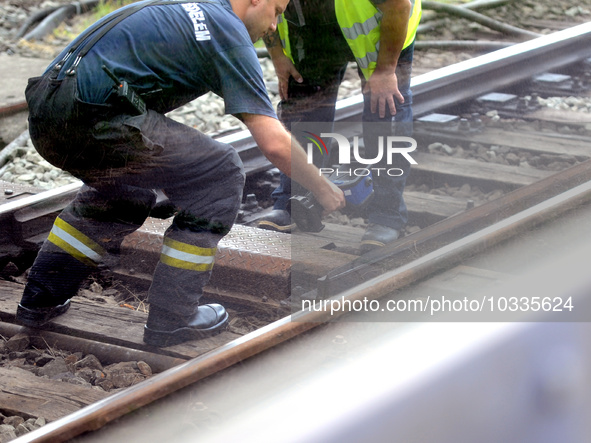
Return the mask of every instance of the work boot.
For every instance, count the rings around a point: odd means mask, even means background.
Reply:
[[[44,325],[52,319],[65,313],[70,308],[70,300],[66,300],[65,302],[59,305],[51,307],[26,307],[20,304],[18,305],[15,320],[17,324],[33,328],[38,328]]]
[[[25,326],[35,328],[41,327],[54,318],[66,312],[70,306],[70,299],[59,298],[52,296],[45,286],[31,279],[29,279],[24,291],[21,301],[18,306],[15,319],[16,323]]]
[[[394,241],[400,237],[400,232],[396,229],[381,225],[375,224],[370,224],[366,230],[361,240],[360,250],[364,254],[372,250],[378,249],[385,246],[387,244]]]
[[[265,216],[260,219],[257,226],[262,229],[270,230],[275,231],[286,233],[290,233],[296,226],[292,221],[290,213],[286,210],[274,209]]]
[[[144,342],[153,346],[163,347],[172,346],[187,341],[200,339],[212,336],[222,331],[227,325],[229,316],[224,307],[218,304],[206,304],[199,307],[196,313],[186,317],[164,310],[156,306],[151,306],[150,309],[147,322],[144,329]]]

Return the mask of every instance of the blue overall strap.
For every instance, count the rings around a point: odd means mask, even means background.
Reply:
[[[114,13],[100,26],[96,28],[89,27],[86,31],[78,37],[79,40],[77,44],[73,45],[65,56],[56,66],[60,70],[64,62],[83,44],[84,44],[76,59],[68,71],[68,74],[73,74],[76,67],[80,61],[90,50],[96,43],[101,38],[111,29],[125,18],[142,9],[149,6],[158,5],[192,3],[216,3],[208,0],[154,0],[144,4],[137,4],[128,8],[124,8]],[[92,36],[91,40],[86,39]]]

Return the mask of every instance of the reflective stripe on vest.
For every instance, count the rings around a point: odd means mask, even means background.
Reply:
[[[161,262],[169,266],[177,268],[202,272],[211,270],[214,264],[216,248],[204,248],[183,243],[167,238],[165,238],[160,258]]]
[[[105,252],[102,247],[84,234],[63,220],[57,217],[48,237],[49,241],[78,260],[90,266],[95,266],[102,261]]]
[[[283,50],[285,55],[289,57],[293,64],[294,62],[293,57],[291,53],[291,47],[288,35],[288,24],[283,15],[278,16],[277,29],[280,37]]]
[[[342,27],[341,29],[345,38],[352,40],[356,39],[360,36],[369,34],[373,29],[379,29],[379,27],[383,13],[377,9],[376,12],[372,17],[370,17],[362,23],[358,22],[354,23],[351,27]]]
[[[336,16],[344,36],[355,57],[357,63],[365,78],[369,78],[375,69],[378,57],[380,34],[380,25],[383,14],[369,1],[335,0],[335,6]],[[422,12],[421,0],[411,0],[411,9],[405,41],[403,45],[403,49],[407,47],[414,41]]]
[[[335,0],[336,17],[345,38],[354,55],[358,65],[367,80],[376,68],[378,55],[380,34],[380,23],[383,14],[368,0]],[[407,47],[414,41],[422,12],[421,0],[411,0],[412,5],[405,42],[402,49]],[[281,16],[278,22],[278,29],[285,54],[293,61],[292,53],[289,40],[287,21]]]

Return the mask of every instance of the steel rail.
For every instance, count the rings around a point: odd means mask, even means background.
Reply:
[[[73,199],[81,185],[80,183],[71,183],[71,184],[25,197],[20,198],[0,205],[0,223],[3,227],[3,231],[0,234],[0,244],[6,244],[10,243],[16,247],[30,247],[27,238],[23,231],[24,226],[27,222],[40,217],[60,211]],[[49,229],[50,225],[46,228]]]
[[[50,201],[59,202],[73,197],[82,184],[80,183],[71,183],[71,184],[50,190],[41,192],[37,194],[26,197],[0,205],[0,217],[10,214],[20,213],[20,211],[24,211],[26,213],[38,207],[47,205]]]
[[[336,317],[320,311],[306,312],[300,311],[197,358],[166,371],[152,378],[19,438],[18,442],[53,442],[64,441],[87,431],[95,430],[113,420],[195,382],[282,343]],[[496,79],[495,72],[501,77],[501,60],[497,54],[486,63],[459,63],[463,68],[456,65],[415,78],[415,104],[418,108],[417,115],[439,107],[464,100],[474,95],[514,83],[542,70],[565,65],[589,56],[591,49],[589,42],[591,31],[591,23],[558,33],[562,35],[558,39],[540,38],[547,46],[550,55],[539,48],[545,45],[527,42],[496,52],[508,52],[519,74],[510,76],[510,80]],[[397,269],[386,273],[338,295],[339,299],[351,300],[380,298],[416,280],[427,276],[507,239],[536,225],[541,224],[591,199],[591,183],[587,183],[510,217],[492,226],[428,254],[423,257]],[[533,63],[531,57],[520,56],[517,47],[524,53],[527,46],[537,53],[538,70],[523,67],[517,69],[518,61],[521,57],[528,59],[524,64]],[[362,100],[355,103],[354,98],[339,102],[339,112],[346,113],[362,104]],[[467,88],[471,75],[475,75],[478,85]],[[569,44],[580,49],[577,56],[566,49]],[[247,148],[246,138],[234,135],[238,141]],[[493,74],[486,74],[486,66],[490,66]],[[554,62],[550,59],[557,56],[561,62]],[[490,80],[487,85],[482,85],[483,79]]]
[[[21,437],[17,442],[63,442],[85,432],[96,430],[124,415],[248,358],[267,350],[318,326],[346,314],[347,310],[331,311],[300,311],[194,359],[166,371],[110,397],[82,409]],[[462,261],[530,229],[548,222],[582,205],[591,202],[591,182],[587,182],[546,201],[424,256],[406,265],[338,294],[339,306],[352,306],[354,301],[380,299],[396,290],[456,265]]]
[[[482,94],[507,87],[540,73],[553,70],[591,57],[591,22],[524,42],[411,78],[411,87],[413,94],[413,114],[419,117],[436,109],[456,104]],[[340,101],[337,105],[336,119],[347,120],[362,112],[363,106],[363,95],[357,95]]]
[[[418,116],[431,112],[435,109],[461,102],[487,92],[504,88],[526,79],[541,72],[553,70],[591,57],[591,22],[524,42],[471,59],[414,77],[410,82],[413,93],[413,115]],[[231,134],[215,138],[221,142],[230,144],[238,151],[248,174],[270,169],[273,165],[264,158],[249,131],[244,130]],[[360,94],[337,101],[335,120],[340,121],[355,119],[359,122],[359,116],[363,109],[363,95]]]
[[[0,334],[5,337],[12,337],[26,330],[31,344],[39,349],[51,348],[55,348],[63,350],[68,350],[72,352],[78,351],[82,351],[86,354],[94,354],[104,365],[126,361],[143,361],[149,365],[153,372],[159,373],[183,363],[188,360],[154,353],[91,340],[49,331],[23,328],[22,326],[0,322]]]
[[[334,295],[375,276],[408,263],[418,255],[424,255],[446,244],[453,242],[542,202],[581,184],[591,180],[591,159],[529,185],[519,188],[499,198],[443,220],[399,241],[365,255],[343,266],[334,269],[317,281],[317,288],[309,292],[306,297],[312,299],[323,299]]]
[[[591,56],[591,22],[534,39],[424,74],[415,78],[411,85],[413,89],[413,113],[418,116],[430,112],[434,109],[460,102],[487,92],[504,88],[543,72],[550,71],[585,59]]]

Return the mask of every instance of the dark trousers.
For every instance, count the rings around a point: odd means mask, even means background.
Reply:
[[[45,241],[30,273],[29,282],[22,300],[23,304],[52,305],[74,296],[81,282],[95,267],[108,262],[117,252],[124,237],[139,228],[148,216],[155,203],[155,189],[161,189],[178,211],[165,235],[165,240],[174,245],[175,253],[180,256],[186,249],[189,262],[197,251],[211,251],[232,227],[240,205],[245,176],[241,160],[233,147],[216,141],[200,132],[153,111],[137,116],[118,114],[112,107],[88,105],[75,101],[74,112],[65,120],[54,108],[44,109],[42,103],[35,108],[30,119],[30,126],[33,142],[41,155],[54,164],[71,172],[85,182],[74,201],[58,216],[49,239]],[[169,260],[159,262],[155,271],[148,302],[168,311],[188,315],[196,310],[203,286],[207,283],[212,270],[182,265],[183,260]],[[55,120],[59,120],[62,127],[56,127]]]
[[[345,54],[341,63],[324,64],[321,58],[317,59],[315,64],[302,63],[302,67],[296,63],[296,68],[304,78],[304,84],[299,84],[292,80],[289,84],[289,99],[281,102],[278,107],[278,116],[289,130],[294,123],[307,122],[321,122],[332,123],[334,119],[338,88],[342,81],[347,65],[348,55]],[[364,94],[364,107],[362,119],[364,130],[364,142],[366,149],[366,158],[376,157],[373,150],[377,148],[377,137],[385,135],[412,136],[412,96],[410,85],[414,44],[402,50],[396,71],[399,89],[405,100],[404,105],[396,101],[396,115],[390,115],[387,108],[386,116],[381,119],[377,113],[370,113],[370,94]],[[390,176],[386,174],[374,175],[374,189],[375,195],[367,210],[368,222],[401,229],[406,225],[408,217],[407,209],[403,197],[404,188],[410,169],[410,163],[400,155],[394,155],[392,164],[386,167],[402,169],[403,174],[399,176]],[[272,193],[275,209],[285,209],[291,195],[305,192],[296,183],[292,183],[288,177],[281,173],[279,186]],[[384,131],[375,131],[383,124],[387,124]],[[360,72],[363,87],[366,81]],[[306,140],[297,140],[304,146]],[[377,163],[375,167],[386,166]]]

